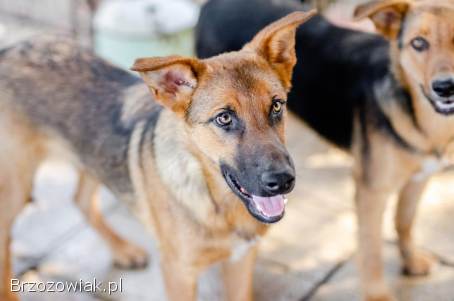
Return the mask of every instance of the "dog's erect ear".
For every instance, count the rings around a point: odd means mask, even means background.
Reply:
[[[378,32],[389,39],[396,39],[399,33],[401,26],[401,24],[411,4],[411,0],[377,0],[379,1],[374,1],[358,6],[354,13],[354,17],[357,21],[367,17],[370,18],[375,25]]]
[[[138,71],[149,88],[156,101],[175,112],[179,115],[183,115],[189,104],[192,96],[198,84],[198,79],[205,68],[204,64],[198,60],[193,58],[188,58],[177,56],[172,56],[168,57],[141,58],[136,60],[131,70]]]
[[[267,60],[275,71],[276,71],[287,89],[291,88],[291,81],[293,68],[296,64],[295,43],[295,35],[297,27],[309,19],[316,14],[315,10],[307,12],[295,12],[290,14],[283,18],[278,20],[264,28],[255,36],[251,42],[245,45],[244,49],[249,49],[254,51]]]

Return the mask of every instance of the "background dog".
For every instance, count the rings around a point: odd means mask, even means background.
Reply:
[[[284,145],[285,103],[295,60],[294,39],[296,28],[314,14],[300,12],[291,14],[265,28],[240,51],[202,60],[177,56],[139,59],[132,69],[139,71],[153,96],[151,100],[143,84],[135,77],[106,63],[66,39],[44,38],[19,44],[0,53],[0,134],[2,141],[0,152],[0,300],[16,300],[9,290],[10,268],[9,239],[12,222],[31,195],[34,173],[41,160],[50,155],[65,156],[79,168],[81,176],[76,200],[93,225],[111,246],[119,264],[129,267],[140,267],[146,264],[146,256],[142,250],[119,237],[106,226],[93,204],[98,186],[102,183],[109,187],[119,199],[124,200],[145,224],[151,223],[159,242],[162,266],[168,297],[172,300],[195,300],[197,276],[210,264],[222,260],[228,300],[250,300],[252,296],[252,273],[256,250],[254,244],[267,229],[266,223],[276,222],[284,216],[285,196],[294,187],[294,166]]]
[[[381,240],[382,219],[386,203],[392,193],[400,193],[396,216],[396,227],[399,238],[399,246],[403,260],[403,271],[408,275],[427,275],[432,267],[432,258],[415,248],[411,231],[419,198],[430,175],[446,167],[452,154],[454,131],[454,11],[452,1],[424,1],[386,0],[372,2],[357,8],[355,15],[357,19],[370,18],[384,39],[376,35],[358,32],[333,26],[322,17],[315,17],[297,31],[296,55],[302,58],[295,68],[292,91],[289,95],[291,109],[327,140],[351,152],[355,158],[354,175],[357,187],[356,200],[359,228],[359,259],[362,284],[366,300],[393,300],[383,279]],[[277,4],[273,1],[241,1],[213,0],[205,6],[199,23],[197,49],[201,57],[225,51],[239,49],[243,43],[259,29],[275,19],[292,11],[305,9],[296,3]]]

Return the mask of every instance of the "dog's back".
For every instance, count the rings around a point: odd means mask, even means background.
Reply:
[[[389,75],[388,43],[379,36],[341,28],[331,24],[321,16],[317,16],[299,28],[296,37],[296,51],[298,60],[293,77],[293,86],[288,103],[289,107],[325,138],[342,147],[349,148],[352,138],[353,114],[364,112],[364,102],[374,97],[370,92],[371,83],[379,81]],[[306,9],[303,5],[288,1],[254,0],[245,1],[239,0],[211,0],[202,10],[197,32],[197,51],[199,56],[204,57],[227,51],[237,50],[265,25],[292,11]]]
[[[13,115],[22,120],[18,124],[33,131],[32,136],[39,136],[40,148],[45,152],[52,152],[52,148],[57,144],[67,152],[74,152],[82,165],[93,169],[97,176],[108,184],[115,180],[114,188],[120,193],[129,191],[126,157],[128,144],[134,120],[128,119],[125,102],[133,96],[135,102],[152,103],[144,85],[137,78],[123,70],[114,67],[93,55],[90,51],[82,49],[70,40],[62,37],[43,37],[30,41],[23,42],[0,53],[0,104],[3,114]],[[8,116],[3,116],[3,121]]]

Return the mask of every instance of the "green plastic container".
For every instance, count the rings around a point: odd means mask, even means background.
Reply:
[[[125,0],[107,1],[105,6],[101,6],[95,18],[95,35],[94,39],[95,45],[95,50],[100,56],[121,67],[129,69],[137,58],[142,57],[176,55],[194,56],[194,27],[197,20],[199,8],[194,4],[181,0],[166,1],[162,0],[141,0],[137,1]],[[175,11],[180,12],[175,15]]]

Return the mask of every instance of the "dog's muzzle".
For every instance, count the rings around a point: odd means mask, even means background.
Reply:
[[[229,187],[242,201],[248,210],[250,214],[258,220],[265,223],[274,223],[281,220],[285,213],[285,206],[287,202],[286,194],[290,192],[294,188],[295,178],[293,171],[269,172],[263,173],[260,177],[259,184],[262,190],[259,196],[258,194],[250,191],[243,185],[234,171],[234,170],[226,165],[221,166],[222,173]]]

